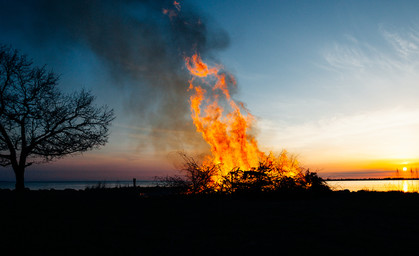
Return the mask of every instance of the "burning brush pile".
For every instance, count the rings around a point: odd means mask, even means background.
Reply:
[[[223,70],[221,66],[210,66],[203,62],[198,54],[185,58],[186,66],[192,76],[189,81],[190,105],[192,116],[196,129],[210,146],[211,155],[199,162],[184,153],[180,153],[183,163],[182,171],[185,177],[172,177],[165,180],[170,183],[182,186],[187,188],[187,193],[195,194],[202,193],[246,193],[300,190],[329,190],[323,179],[315,173],[304,171],[295,157],[290,155],[284,150],[276,158],[272,153],[268,155],[261,151],[255,138],[251,133],[251,129],[254,122],[254,118],[245,107],[243,103],[237,103],[231,98],[229,88],[237,86],[234,77]]]
[[[264,153],[259,147],[252,130],[255,120],[242,102],[237,102],[232,98],[232,94],[236,88],[236,79],[220,65],[215,63],[209,65],[203,61],[199,53],[205,48],[206,40],[192,40],[195,51],[189,52],[189,50],[183,52],[185,68],[189,73],[188,89],[191,115],[196,130],[208,144],[210,152],[205,158],[198,161],[184,153],[179,153],[183,163],[181,169],[184,176],[166,178],[165,182],[187,188],[187,193],[211,193],[215,192],[228,194],[249,191],[267,192],[285,189],[310,189],[327,188],[323,180],[314,173],[304,172],[295,157],[290,156],[285,150],[277,156]],[[173,27],[181,25],[183,31],[189,31],[182,36],[191,40],[191,35],[205,31],[205,27],[201,19],[185,18],[182,14],[180,2],[174,1],[172,8],[163,8],[163,14],[169,17]]]

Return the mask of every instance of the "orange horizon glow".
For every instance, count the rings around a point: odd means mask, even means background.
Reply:
[[[312,163],[303,162],[303,164],[308,164],[313,171],[317,171],[322,177],[333,177],[350,178],[354,177],[359,178],[419,178],[419,159],[400,159],[394,158],[396,159],[347,159],[339,161],[332,161]]]

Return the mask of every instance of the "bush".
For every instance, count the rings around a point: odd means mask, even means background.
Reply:
[[[278,192],[284,191],[288,192],[293,191],[330,191],[330,189],[324,180],[315,173],[308,170],[303,171],[294,157],[288,157],[287,153],[283,151],[278,158],[268,157],[255,168],[248,170],[243,170],[240,168],[235,168],[222,176],[221,164],[207,163],[199,164],[194,158],[187,155],[183,152],[179,154],[183,161],[183,165],[180,170],[183,176],[165,177],[163,180],[168,186],[182,188],[178,191],[189,194],[209,194],[213,193],[230,194],[248,194]]]

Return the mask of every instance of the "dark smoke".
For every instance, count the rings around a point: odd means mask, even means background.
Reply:
[[[3,33],[16,33],[40,50],[59,45],[71,45],[87,47],[105,63],[114,80],[114,84],[124,90],[130,90],[130,97],[125,106],[136,124],[151,126],[148,136],[154,138],[154,146],[158,149],[174,150],[184,146],[199,144],[202,140],[196,132],[190,117],[187,91],[189,75],[184,67],[183,57],[198,52],[205,58],[212,58],[217,51],[227,47],[230,40],[224,30],[208,25],[208,20],[181,0],[181,12],[176,9],[172,1],[160,0],[125,0],[121,1],[101,0],[56,0],[18,1],[0,0],[0,28]],[[177,15],[163,15],[163,9],[169,10]]]

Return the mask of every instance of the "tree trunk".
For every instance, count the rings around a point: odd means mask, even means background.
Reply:
[[[16,179],[16,182],[15,187],[16,191],[24,191],[25,188],[24,183],[24,168],[18,167],[19,168],[15,168],[14,171]]]

